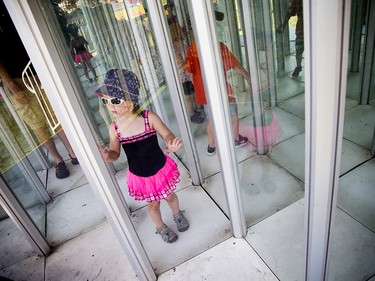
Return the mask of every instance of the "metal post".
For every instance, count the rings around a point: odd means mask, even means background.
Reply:
[[[231,120],[229,112],[229,107],[223,68],[219,43],[217,37],[214,20],[214,13],[211,0],[191,0],[188,2],[192,17],[192,22],[194,26],[195,36],[201,68],[206,96],[207,96],[211,119],[215,134],[219,151],[219,159],[221,167],[221,171],[225,187],[226,197],[232,225],[234,237],[239,238],[244,237],[246,233],[246,225],[242,207],[242,203],[240,195],[236,155],[234,151],[234,142],[232,134],[227,134],[232,131]]]

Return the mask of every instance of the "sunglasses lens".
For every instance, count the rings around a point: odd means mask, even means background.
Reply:
[[[101,100],[104,106],[105,104],[105,107],[108,103],[108,99],[102,97]]]
[[[110,101],[112,105],[117,105],[121,103],[123,101],[121,99],[117,98],[111,98]]]

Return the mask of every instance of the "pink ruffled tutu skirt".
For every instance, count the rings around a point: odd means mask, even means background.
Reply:
[[[177,165],[174,160],[167,155],[166,155],[166,162],[164,166],[154,175],[149,177],[144,177],[138,176],[129,171],[127,173],[127,183],[130,196],[134,197],[134,199],[139,201],[144,200],[150,202],[159,201],[166,198],[176,189],[176,185],[180,180],[180,173]]]
[[[269,149],[276,145],[279,142],[282,132],[280,124],[275,114],[272,111],[272,120],[270,124],[263,127],[255,127],[251,125],[240,124],[240,128],[241,134],[242,134],[247,137],[248,137],[250,143],[254,145],[256,145],[256,136],[260,134],[263,134],[264,138],[264,145],[266,149]]]
[[[90,52],[83,52],[85,53],[80,53],[75,55],[75,59],[76,63],[83,63],[81,62],[89,60],[93,57]]]

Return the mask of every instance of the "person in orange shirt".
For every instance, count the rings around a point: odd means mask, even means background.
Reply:
[[[187,54],[185,68],[191,75],[195,90],[197,104],[203,104],[204,106],[208,121],[207,126],[208,143],[207,154],[210,156],[214,155],[216,151],[216,147],[211,123],[209,117],[205,92],[203,82],[200,65],[196,44],[194,41],[189,47]],[[233,91],[225,76],[231,116],[233,127],[233,133],[236,147],[240,147],[248,143],[248,139],[239,134],[239,126],[238,109],[235,97]],[[224,70],[225,73],[232,69],[242,76],[247,82],[249,86],[251,86],[251,82],[249,74],[243,67],[238,60],[230,51],[224,43],[220,42],[220,47]]]

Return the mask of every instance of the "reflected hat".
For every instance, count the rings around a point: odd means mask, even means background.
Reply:
[[[114,97],[125,100],[130,100],[134,104],[138,103],[139,92],[140,86],[138,78],[133,72],[128,70],[122,69],[111,69],[106,72],[104,83],[96,91],[97,96],[102,96],[104,95]]]

